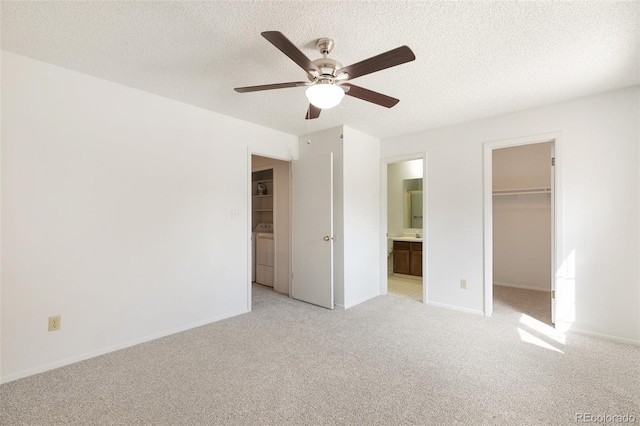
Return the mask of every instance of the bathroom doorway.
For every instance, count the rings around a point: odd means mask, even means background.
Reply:
[[[386,250],[384,263],[385,267],[382,292],[412,299],[426,304],[427,247],[426,242],[426,210],[427,203],[425,175],[425,156],[415,156],[407,159],[389,159],[383,163],[383,177],[386,187],[384,213],[382,217],[386,217],[386,225],[385,240],[383,246]]]

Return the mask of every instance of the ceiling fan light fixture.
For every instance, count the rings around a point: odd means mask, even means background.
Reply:
[[[308,87],[305,92],[308,99],[311,104],[321,109],[329,109],[338,105],[346,94],[342,88],[332,83],[325,83],[319,82]]]
[[[398,103],[398,99],[351,84],[350,80],[369,74],[380,71],[415,60],[415,55],[408,46],[401,46],[345,67],[340,62],[328,57],[335,43],[329,38],[322,38],[317,41],[316,46],[323,57],[312,61],[282,33],[278,31],[265,31],[260,34],[274,46],[306,72],[308,81],[299,81],[255,86],[239,87],[234,89],[237,93],[242,93],[307,86],[306,95],[310,103],[305,116],[306,120],[317,119],[323,109],[327,109],[337,106],[346,94],[352,97],[388,108],[392,107]]]

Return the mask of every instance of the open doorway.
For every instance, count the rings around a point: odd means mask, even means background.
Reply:
[[[524,314],[548,325],[552,324],[551,294],[552,288],[552,206],[551,201],[553,196],[552,175],[553,142],[540,143],[495,149],[492,154],[493,172],[493,290],[494,314],[507,315],[511,313],[518,315]]]
[[[249,224],[251,235],[251,243],[249,255],[250,271],[250,287],[260,286],[261,290],[270,289],[286,295],[290,295],[290,189],[290,162],[251,154],[250,158],[249,213]]]
[[[386,262],[387,292],[421,302],[425,300],[424,284],[426,247],[424,237],[425,212],[426,198],[424,180],[424,157],[405,161],[391,162],[386,165],[386,215],[387,221]]]
[[[535,320],[543,324],[552,325],[555,321],[555,294],[558,241],[555,237],[560,231],[557,206],[561,205],[557,179],[559,173],[558,146],[560,135],[554,133],[486,143],[484,151],[484,180],[485,194],[484,199],[485,245],[485,315],[515,316]]]

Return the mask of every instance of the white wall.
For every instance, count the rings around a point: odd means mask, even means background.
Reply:
[[[1,194],[2,178],[2,136],[4,133],[2,123],[3,123],[2,116],[2,96],[2,76],[3,72],[2,61],[3,55],[0,53],[0,385],[2,382],[2,322],[2,314],[2,267],[1,269],[2,261],[2,243],[1,245],[2,237],[2,199]]]
[[[506,195],[493,197],[493,270],[494,284],[544,291],[551,291],[551,211],[550,194],[527,194],[525,195]],[[494,190],[551,187],[551,143],[547,142],[493,150],[493,162],[492,166]]]
[[[342,126],[310,134],[311,143],[306,143],[309,139],[306,135],[299,137],[299,158],[303,158],[333,152],[333,203],[334,213],[333,217],[334,237],[333,245],[334,257],[334,303],[344,306],[344,257],[345,253],[344,230],[344,220],[343,151]],[[295,203],[295,195],[292,195],[292,202]]]
[[[572,330],[640,341],[640,271],[638,267],[640,235],[639,116],[639,90],[638,86],[630,88],[481,120],[383,140],[381,150],[382,158],[427,151],[431,162],[428,173],[429,269],[429,300],[478,311],[483,308],[483,142],[561,131],[561,152],[556,152],[562,159],[563,233],[559,235],[563,259],[575,261],[575,319]],[[462,290],[459,286],[460,277],[468,280],[468,290]]]
[[[248,146],[282,160],[297,157],[296,137],[6,52],[2,52],[2,267],[1,271],[2,381],[7,381],[247,311],[248,219]],[[62,330],[47,333],[47,316],[62,315]],[[240,220],[231,220],[231,209],[240,211]]]
[[[349,127],[342,126],[311,134],[311,144],[306,143],[308,139],[306,135],[299,138],[299,153],[300,159],[333,151],[334,157],[334,273],[334,304],[348,308],[379,294],[379,213],[380,206],[379,183],[379,140]]]
[[[525,188],[548,187],[551,185],[551,163],[550,163],[552,143],[546,142],[505,148],[493,149],[493,190]]]
[[[345,242],[344,259],[344,307],[348,308],[380,294],[379,287],[380,276],[378,267],[380,215],[379,216],[380,202],[379,183],[380,175],[380,143],[378,139],[346,126],[343,127],[344,167],[344,238]]]
[[[289,279],[291,275],[290,262],[290,242],[291,238],[290,209],[290,204],[289,200],[290,192],[290,162],[253,155],[252,158],[252,167],[256,168],[273,167],[274,171],[275,193],[274,208],[275,212],[274,219],[274,247],[276,258],[276,275],[274,278],[274,290],[287,295],[289,294]]]

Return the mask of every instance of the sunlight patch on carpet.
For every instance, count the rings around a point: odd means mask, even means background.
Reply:
[[[558,352],[564,354],[564,352],[556,348],[550,344],[537,337],[526,331],[518,327],[517,328],[518,332],[522,341],[528,343],[547,349]]]

